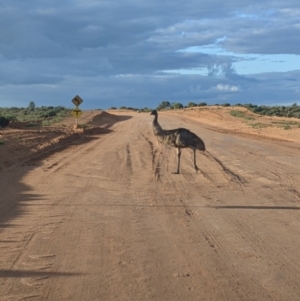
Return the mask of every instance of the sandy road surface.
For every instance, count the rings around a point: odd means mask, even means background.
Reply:
[[[200,126],[198,122],[167,114],[161,114],[159,121],[164,128],[186,126],[201,136],[206,143],[208,151],[205,155],[198,153],[197,161],[202,173],[195,174],[192,165],[192,151],[184,150],[182,156],[182,175],[170,174],[176,167],[175,151],[158,145],[152,133],[151,124],[152,118],[147,114],[136,114],[129,116],[122,115],[121,120],[113,125],[105,134],[97,136],[85,143],[74,145],[35,164],[12,168],[1,173],[0,230],[0,300],[79,300],[192,300],[300,300],[300,163],[300,144],[250,138],[216,132]]]

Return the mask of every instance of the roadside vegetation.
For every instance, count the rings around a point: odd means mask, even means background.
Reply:
[[[230,114],[235,117],[242,118],[249,120],[255,119],[254,117],[241,111],[235,108],[238,107],[247,108],[251,112],[261,115],[283,117],[289,117],[300,118],[300,107],[295,103],[290,106],[268,106],[264,105],[244,104],[238,104],[232,105],[228,103],[223,103],[221,104],[214,104],[214,106],[227,107],[232,107]],[[186,106],[180,103],[171,103],[167,101],[163,101],[155,108],[158,110],[167,110],[187,108],[193,108],[210,106],[205,102],[196,103],[194,102],[188,102]]]
[[[271,106],[261,105],[261,106],[250,104],[238,104],[232,105],[228,103],[224,103],[222,104],[214,104],[214,106],[221,107],[228,107],[230,108],[228,112],[231,116],[245,120],[245,123],[254,129],[260,129],[270,127],[274,127],[281,128],[287,130],[291,129],[300,128],[300,121],[290,120],[271,120],[264,122],[257,122],[257,118],[261,116],[271,116],[291,118],[291,117],[300,119],[300,107],[295,103],[290,106]],[[193,102],[188,102],[186,106],[179,103],[171,103],[167,101],[163,101],[155,108],[158,110],[169,110],[186,108],[203,109],[203,107],[210,107],[204,102],[197,103]],[[239,108],[245,108],[248,110],[243,110]]]
[[[239,106],[244,107],[257,114],[271,116],[286,117],[290,117],[299,118],[300,120],[300,106],[298,106],[295,102],[293,105],[289,106],[269,106],[261,105],[261,106],[250,104],[239,105]]]
[[[36,107],[35,103],[32,100],[26,108],[19,108],[15,107],[7,108],[0,108],[0,127],[4,127],[13,122],[27,122],[27,126],[49,126],[54,123],[60,122],[71,113],[71,109],[66,108],[62,106],[52,107],[54,106],[46,106]],[[290,106],[272,106],[248,104],[238,104],[232,105],[228,103],[223,103],[221,104],[214,104],[214,106],[225,107],[231,107],[229,114],[235,117],[247,120],[248,121],[254,120],[257,116],[261,115],[283,117],[292,117],[300,119],[300,107],[295,103]],[[175,110],[189,108],[205,108],[211,106],[201,100],[199,103],[193,102],[189,102],[185,105],[181,103],[177,102],[170,103],[169,101],[161,101],[156,108],[158,110]],[[277,124],[274,120],[271,125],[287,129],[294,127],[300,127],[300,123],[297,122],[277,121]],[[143,107],[145,108],[140,108],[121,106],[119,110],[131,110],[137,112],[151,112],[153,108]],[[256,128],[267,127],[259,123],[252,123],[251,126]],[[249,110],[248,112],[241,111],[237,107],[245,108]],[[117,107],[111,107],[110,110],[117,110]]]
[[[27,122],[27,126],[35,126],[39,125],[44,126],[48,126],[54,123],[62,121],[66,117],[70,115],[71,110],[61,106],[54,107],[52,106],[46,106],[36,107],[34,102],[30,102],[27,108],[22,108],[13,107],[9,108],[0,108],[0,126],[2,127],[7,126],[4,124],[8,121],[9,123],[16,122]]]
[[[254,117],[248,115],[244,112],[237,110],[231,110],[230,112],[230,116],[231,115],[235,117],[242,118],[248,120],[254,120]]]
[[[141,108],[136,108],[130,107],[122,106],[118,109],[122,110],[130,110],[138,112],[151,112],[153,109],[147,107]],[[116,107],[111,107],[111,110],[117,109]]]
[[[292,117],[300,119],[300,107],[295,104],[291,106],[258,106],[250,104],[240,105],[238,106],[246,108],[249,110],[247,111],[243,111],[234,109],[229,112],[232,116],[244,119],[248,121],[254,120],[258,117],[263,116],[290,118]],[[272,127],[283,128],[281,129],[288,130],[294,128],[300,128],[300,122],[293,120],[275,120],[271,119],[265,123],[259,122],[247,122],[248,125],[255,129],[259,129],[263,128]]]

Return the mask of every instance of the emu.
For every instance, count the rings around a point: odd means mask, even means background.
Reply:
[[[158,114],[156,110],[153,110],[150,115],[154,115],[153,126],[153,131],[159,142],[177,148],[177,170],[175,174],[180,174],[180,166],[181,148],[189,148],[193,150],[194,154],[194,167],[197,173],[199,169],[196,164],[196,150],[205,151],[205,145],[201,138],[187,129],[183,128],[179,128],[170,130],[166,130],[162,129],[162,128],[158,122]]]

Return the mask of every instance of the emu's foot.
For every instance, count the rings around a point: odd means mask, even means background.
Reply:
[[[199,170],[199,168],[197,166],[194,166],[194,167],[196,171],[197,174]]]
[[[177,172],[172,172],[172,174],[179,174],[179,171],[175,171]]]

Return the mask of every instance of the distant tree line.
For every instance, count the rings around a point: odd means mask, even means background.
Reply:
[[[188,102],[188,103],[185,107],[182,103],[176,102],[171,103],[168,101],[162,101],[157,107],[156,109],[158,110],[173,109],[179,109],[186,108],[207,106],[207,103],[205,102],[200,102],[199,104],[192,102]]]
[[[24,121],[35,121],[55,117],[59,117],[61,118],[70,114],[70,110],[62,106],[55,106],[57,107],[50,106],[46,106],[36,107],[35,103],[32,100],[26,108],[22,107],[20,108],[16,107],[4,108],[0,108],[0,127],[7,122],[4,120],[8,120],[10,122],[19,121],[23,122]]]
[[[46,106],[36,107],[35,103],[32,100],[26,108],[19,108],[15,107],[7,108],[0,108],[0,127],[8,126],[9,122],[18,121],[33,121],[50,118],[62,118],[70,114],[71,110],[62,106]],[[270,116],[291,117],[300,118],[300,107],[295,103],[290,106],[272,106],[248,104],[242,104],[238,103],[233,106],[244,107],[257,114]],[[156,108],[158,110],[170,110],[187,108],[208,106],[206,102],[201,102],[197,103],[193,102],[188,102],[186,106],[178,102],[161,101]],[[120,109],[130,110],[140,112],[148,112],[152,111],[152,108],[144,107],[145,108],[140,108],[121,106]],[[231,106],[230,102],[229,103],[213,104],[216,106],[220,106],[227,107]],[[116,109],[116,107],[111,107],[111,110]]]
[[[123,110],[129,110],[139,112],[149,112],[153,110],[153,109],[147,107],[141,108],[137,108],[122,106],[118,109]],[[114,106],[109,109],[111,110],[117,110],[117,107],[114,107]]]
[[[248,104],[241,104],[239,103],[234,105],[235,106],[244,107],[257,114],[270,116],[287,117],[291,117],[300,118],[300,106],[295,103],[290,106],[273,106],[259,105],[255,105],[250,103]],[[196,107],[200,107],[207,106],[207,102],[194,103],[196,102],[188,102],[186,106],[180,103],[171,103],[168,101],[163,101],[155,108],[158,110],[167,110],[187,108]],[[229,103],[224,103],[220,104],[214,104],[214,106],[230,107],[232,105]]]
[[[244,105],[239,104],[237,105],[244,107],[257,114],[270,116],[287,117],[291,117],[300,118],[300,106],[298,106],[297,103],[292,104],[294,105],[288,106],[267,106],[263,105],[257,106],[259,105],[254,105],[250,103],[251,104],[242,104]]]
[[[183,103],[175,102],[171,103],[168,101],[162,101],[156,108],[156,110],[161,110],[178,109],[196,107],[200,107],[207,106],[207,104],[206,102],[202,102],[198,103],[198,104],[194,102],[190,102],[186,105],[181,104]],[[118,108],[122,110],[130,110],[142,112],[148,112],[153,110],[154,109],[146,107],[142,108],[137,108],[122,106]],[[230,106],[229,102],[224,104],[221,104],[221,106]],[[112,110],[117,110],[117,107],[113,106],[109,109]]]

